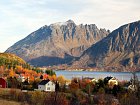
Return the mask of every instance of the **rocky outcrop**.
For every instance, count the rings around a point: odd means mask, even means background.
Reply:
[[[95,44],[93,45],[82,54],[79,60],[74,62],[73,65],[73,66],[77,66],[81,65],[84,67],[102,67],[113,66],[135,67],[139,67],[140,63],[140,21],[137,21],[132,23],[124,25],[115,30],[106,37],[101,40]]]
[[[60,23],[62,22],[52,24],[48,26],[46,25],[42,27],[36,31],[27,36],[27,37],[16,43],[12,46],[6,50],[6,52],[13,53],[19,56],[28,62],[34,65],[41,66],[55,65],[62,64],[66,64],[70,62],[73,58],[81,56],[82,53],[92,45],[99,41],[100,40],[105,37],[110,33],[104,29],[98,29],[96,25],[94,24],[87,25],[79,24],[81,25],[77,25],[71,20],[66,21],[68,22]]]

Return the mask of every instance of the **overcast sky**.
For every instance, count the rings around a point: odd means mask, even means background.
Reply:
[[[100,28],[104,28],[112,30],[124,24],[135,21],[140,20],[140,0],[1,0],[0,3],[0,52],[4,52],[5,50],[16,42],[20,40],[25,37],[32,32],[45,25],[48,25],[52,23],[59,22],[64,22],[70,19],[71,19],[77,24],[82,24],[80,23],[87,24],[95,24]]]

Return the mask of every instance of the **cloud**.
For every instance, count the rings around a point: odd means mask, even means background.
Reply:
[[[95,22],[99,27],[104,27],[112,30],[119,27],[121,25],[130,22],[138,20],[139,18],[140,7],[137,5],[140,4],[140,1],[136,0],[132,1],[133,0],[119,0],[121,1],[113,0],[93,0],[91,1],[90,2],[90,6],[83,11],[75,15],[75,17],[78,17],[77,21],[82,21],[87,23],[91,23]]]

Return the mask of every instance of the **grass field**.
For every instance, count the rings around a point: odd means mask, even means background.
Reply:
[[[20,103],[19,102],[11,101],[0,99],[0,105],[24,105]]]

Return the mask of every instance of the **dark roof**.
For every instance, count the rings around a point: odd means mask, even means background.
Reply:
[[[43,85],[47,84],[50,80],[49,79],[47,80],[42,80],[39,84],[39,85]]]

